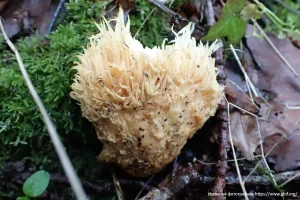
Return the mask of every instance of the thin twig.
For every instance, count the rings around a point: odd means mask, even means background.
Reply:
[[[53,29],[56,23],[58,17],[62,9],[65,2],[65,0],[60,0],[60,1],[55,11],[49,26],[47,32],[48,35]]]
[[[300,172],[299,170],[297,171],[289,171],[281,173],[275,174],[274,175],[274,180],[278,183],[282,183],[279,187],[283,185],[288,181],[285,180],[291,180],[293,177],[293,180],[300,180],[300,177],[298,176]],[[266,175],[262,176],[252,176],[247,179],[244,176],[241,178],[246,179],[245,184],[249,185],[253,185],[257,186],[262,185],[272,185],[272,181],[270,181],[270,177]],[[234,177],[229,177],[231,176],[227,177],[227,184],[230,185],[238,184],[238,182],[236,178]]]
[[[209,176],[201,175],[198,171],[193,168],[186,169],[184,168],[180,170],[180,171],[175,180],[175,181],[164,187],[160,189],[154,189],[145,196],[138,200],[168,200],[173,199],[174,196],[179,193],[185,188],[191,185],[196,185],[203,184],[208,185],[212,184],[215,180],[213,177]],[[243,176],[238,177],[230,175],[226,175],[226,184],[232,186],[240,184],[241,179],[246,179],[245,185],[260,186],[267,186],[272,185],[269,176],[265,175],[264,176],[256,175],[252,176],[247,179]],[[300,170],[296,171],[291,171],[275,174],[274,173],[274,178],[277,183],[284,183],[292,178],[295,178],[292,180],[300,180],[300,176],[299,176]],[[248,197],[246,194],[245,198],[248,199]]]
[[[206,0],[205,3],[205,13],[208,26],[212,26],[216,23],[215,19],[214,12],[211,0]]]
[[[203,179],[204,177],[199,174],[198,170],[192,167],[193,168],[183,169],[182,168],[181,173],[176,176],[173,182],[172,182],[168,185],[167,186],[160,189],[155,189],[149,192],[148,194],[138,200],[167,200],[171,199],[190,185],[200,183],[198,182],[207,183],[207,182],[211,183],[215,180],[211,177],[209,177],[209,180]]]
[[[141,194],[144,190],[146,185],[147,185],[151,182],[154,177],[154,175],[152,175],[147,181],[145,184],[145,186],[143,186],[137,195],[135,199],[136,200],[138,199]]]
[[[298,176],[300,179],[300,171],[295,171],[291,173],[292,175],[289,174],[291,177],[286,181],[279,186],[280,187],[282,187],[291,181],[296,179]]]
[[[265,155],[265,158],[276,148],[274,147],[278,147],[277,146],[285,136],[283,134],[277,141]],[[254,168],[253,169],[244,180],[246,183],[249,177],[250,179],[250,177],[259,166],[264,160],[263,159],[261,160],[257,163],[256,164]],[[291,131],[295,126],[296,125],[297,125],[300,120],[300,117],[299,117],[292,128],[288,131]],[[278,180],[277,182],[279,182]],[[276,181],[276,178],[275,179]]]
[[[155,0],[148,0],[148,2],[159,8],[161,10],[167,14],[171,16],[175,16],[179,15],[177,16],[181,19],[180,20],[186,21],[188,20],[184,18],[173,11],[169,9],[169,8],[164,5],[160,3]]]
[[[61,141],[55,127],[48,114],[45,107],[29,77],[29,76],[25,68],[21,57],[18,51],[14,45],[10,40],[7,35],[4,29],[2,24],[2,20],[0,20],[0,27],[3,34],[5,40],[10,48],[14,53],[16,57],[19,67],[24,78],[30,93],[38,107],[42,116],[42,118],[45,124],[56,151],[64,170],[69,180],[73,191],[75,195],[78,200],[86,200],[87,197],[84,191],[81,183],[69,158]]]
[[[286,108],[293,110],[300,110],[300,106],[292,106],[287,104],[289,103],[285,103]]]
[[[245,93],[247,92],[244,92],[244,91],[238,84],[231,80],[227,78],[227,80],[236,86],[248,99],[248,100],[252,102],[251,98]],[[256,107],[258,106],[256,105],[255,105]]]
[[[251,88],[248,89],[250,94],[250,90],[251,91],[254,93],[255,97],[259,96],[256,90],[254,85],[251,81],[244,68],[239,58],[238,59],[238,55],[237,55],[235,50],[232,45],[231,43],[230,46],[230,47],[233,54],[243,74],[245,79],[245,81],[249,83],[249,87]],[[252,101],[253,103],[253,98]]]
[[[248,114],[254,117],[257,117],[257,115],[246,110],[230,102],[228,102],[230,105]]]
[[[114,173],[112,173],[115,190],[118,198],[118,200],[124,200],[124,196],[123,191],[119,182]]]
[[[134,38],[137,38],[138,35],[141,30],[146,22],[149,18],[156,10],[156,8],[152,9],[151,11],[144,20],[140,27],[139,28],[136,32],[134,36]]]
[[[272,175],[271,170],[266,160],[266,158],[264,152],[263,144],[263,140],[260,127],[259,119],[257,116],[255,117],[258,130],[260,139],[260,146],[262,158],[263,162],[264,160],[265,165],[267,168],[268,172],[270,172],[270,176],[273,181],[274,185],[277,186],[277,183],[275,179],[273,173]],[[245,180],[244,181],[245,183]]]
[[[198,162],[204,165],[217,165],[218,163],[217,162],[213,162],[207,163],[202,161],[195,158],[194,157],[196,163],[197,162]],[[236,160],[232,159],[229,159],[225,162],[233,162]],[[243,160],[247,160],[247,158],[241,158],[237,159],[238,161]],[[256,158],[263,157],[261,155],[255,155],[254,158]]]
[[[244,182],[243,181],[239,167],[237,160],[237,159],[233,143],[231,128],[230,123],[231,125],[230,116],[230,105],[227,100],[226,98],[228,109],[227,107],[228,123],[229,138],[231,147],[233,153],[234,161],[235,159],[236,170],[238,175],[238,179],[241,186],[242,190],[244,194],[248,194],[247,193]],[[248,195],[245,195],[245,199],[248,200],[249,200],[249,199]]]

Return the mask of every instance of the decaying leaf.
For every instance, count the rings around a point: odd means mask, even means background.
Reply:
[[[233,85],[234,84],[230,83],[227,79],[225,93],[226,91],[227,100],[233,104],[249,112],[254,113],[258,113],[258,107],[252,103],[250,98],[243,92],[237,89],[235,90]]]
[[[264,40],[260,40],[255,37],[251,37],[253,31],[253,27],[249,26],[247,30],[247,44],[250,49],[255,60],[261,70],[256,70],[252,68],[248,68],[248,73],[250,78],[257,87],[258,88],[268,93],[271,99],[276,102],[284,104],[286,103],[291,106],[295,106],[300,105],[299,98],[300,100],[300,79],[294,75],[294,74],[286,65],[281,59],[272,49],[268,43]],[[288,38],[284,39],[278,39],[276,35],[272,34],[267,35],[282,54],[289,62],[294,68],[297,73],[300,74],[300,68],[299,64],[300,52],[291,42]]]
[[[265,143],[269,142],[265,139],[275,134],[279,134],[285,138],[289,138],[293,137],[296,133],[300,126],[295,125],[295,115],[300,115],[300,111],[292,111],[279,104],[274,103],[270,102],[272,107],[270,108],[264,103],[263,103],[261,99],[257,99],[257,102],[259,102],[260,108],[260,116],[258,122],[256,121],[255,117],[247,114],[242,114],[238,111],[231,113],[231,127],[233,139],[234,143],[238,150],[240,150],[247,159],[251,160],[254,158],[253,154],[260,143],[260,135],[261,133],[261,138]]]
[[[1,12],[8,2],[8,0],[4,0],[0,1],[0,12]]]
[[[255,117],[237,110],[231,113],[231,127],[234,144],[243,154],[248,159],[253,159],[253,152],[259,153],[259,147],[260,142],[259,129],[261,134],[261,138],[264,146],[264,152],[268,153],[277,142],[277,145],[270,154],[275,160],[275,170],[280,171],[292,170],[300,165],[299,153],[300,147],[299,143],[300,139],[300,124],[296,123],[300,117],[300,109],[291,109],[292,106],[299,106],[300,92],[300,82],[299,77],[296,77],[279,57],[274,52],[266,41],[252,36],[247,38],[247,43],[254,59],[259,66],[255,69],[253,64],[249,64],[246,69],[250,78],[258,89],[263,92],[268,100],[268,104],[260,98],[254,98],[255,102],[260,108],[258,124]],[[293,46],[289,39],[279,40],[276,35],[268,34],[273,43],[291,64],[299,74],[300,67],[297,63],[300,56],[300,50]],[[239,102],[236,97],[243,99],[242,95],[235,95],[235,101]],[[247,30],[249,36],[253,30],[251,26]],[[246,54],[246,58],[250,61],[250,56]]]
[[[127,15],[132,9],[134,9],[136,7],[135,2],[135,0],[119,0],[117,1],[122,8]]]
[[[283,138],[281,134],[275,134],[265,138],[264,147],[264,151],[267,152],[272,151],[271,155],[275,158],[276,162],[275,166],[274,167],[276,171],[280,172],[289,170],[293,170],[298,167],[300,166],[299,146],[300,142],[300,135],[298,134],[293,137],[289,139],[284,137]],[[272,150],[274,145],[276,147]],[[280,142],[277,146],[278,141],[280,141]]]
[[[200,0],[190,0],[192,1],[187,1],[180,6],[180,11],[179,13],[183,16],[189,20],[194,22],[197,23],[201,22],[203,18],[203,13],[205,2],[206,1]]]
[[[245,157],[250,160],[253,160],[254,158],[253,152],[255,152],[260,140],[258,129],[255,122],[255,118],[249,115],[244,115],[237,111],[232,113],[231,114],[231,132],[233,140],[233,142],[237,149],[242,152]]]
[[[135,0],[114,0],[113,2],[108,4],[105,10],[105,15],[104,13],[105,18],[110,19],[116,18],[118,16],[119,8],[120,6],[123,10],[124,14],[124,20],[126,21],[131,10],[135,9],[136,7],[136,5]],[[109,23],[113,24],[116,23],[112,21]]]
[[[42,1],[38,0],[11,0],[0,3],[0,14],[3,19],[3,24],[7,34],[10,38],[21,32],[21,31],[27,33],[34,29],[39,31],[38,32],[42,35],[48,32],[48,27],[50,23],[56,8],[59,2],[58,0],[46,0]]]

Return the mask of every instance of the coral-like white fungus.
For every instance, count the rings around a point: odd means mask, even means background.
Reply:
[[[144,48],[140,42],[131,36],[129,18],[125,25],[122,9],[119,14],[115,21],[115,27],[111,26],[108,20],[104,20],[98,27],[100,32],[90,38],[90,42],[74,68],[77,70],[72,87],[71,97],[80,103],[83,115],[95,126],[98,138],[103,142],[103,149],[99,158],[104,161],[117,163],[128,172],[136,176],[146,176],[161,170],[177,156],[189,138],[193,136],[198,129],[202,127],[209,117],[213,116],[221,99],[223,87],[218,84],[216,76],[215,60],[210,56],[220,46],[215,43],[209,46],[201,44],[197,45],[195,40],[192,36],[192,25],[190,24],[177,33],[175,39],[169,43],[164,42],[161,47]]]

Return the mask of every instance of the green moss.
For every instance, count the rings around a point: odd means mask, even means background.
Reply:
[[[56,125],[58,131],[61,135],[70,134],[78,134],[79,132],[76,125],[81,123],[81,118],[77,117],[80,113],[69,96],[72,74],[71,68],[75,60],[78,53],[82,52],[82,48],[86,43],[86,39],[91,33],[96,31],[95,26],[90,21],[100,18],[98,10],[106,8],[103,2],[96,3],[90,2],[86,5],[93,4],[98,9],[93,12],[88,10],[84,1],[71,1],[68,5],[69,13],[64,24],[59,26],[55,32],[47,36],[47,42],[41,40],[38,36],[31,38],[27,38],[18,40],[16,46],[20,52],[31,79],[44,103],[52,119]],[[0,97],[1,104],[0,111],[0,121],[1,129],[0,140],[3,145],[10,145],[17,146],[22,144],[27,145],[30,138],[42,139],[46,134],[45,128],[40,115],[35,104],[32,99],[25,84],[13,55],[8,51],[4,50],[1,54],[0,71],[0,91],[2,95]],[[80,8],[83,12],[77,12]],[[75,15],[76,11],[78,15]]]
[[[86,45],[88,36],[97,32],[96,26],[92,23],[99,21],[105,12],[106,1],[96,1],[74,0],[67,3],[67,9],[68,13],[63,23],[43,41],[39,36],[21,39],[16,42],[16,46],[20,52],[31,79],[36,87],[38,92],[44,103],[61,136],[72,134],[84,134],[81,129],[82,120],[79,108],[72,100],[69,95],[73,72],[71,68],[76,59],[76,55],[82,52],[82,48]],[[0,58],[0,90],[1,94],[0,99],[1,103],[0,108],[0,146],[17,146],[28,145],[31,139],[43,140],[44,136],[47,135],[43,122],[35,104],[32,99],[24,82],[13,54],[2,45],[0,48],[1,53]],[[168,17],[159,10],[156,10],[143,26],[137,38],[144,44],[151,47],[155,45],[160,45],[170,29],[168,22]],[[137,8],[130,15],[132,27],[131,29],[133,34],[139,29],[146,17],[154,7],[145,0],[136,0]]]
[[[168,17],[161,11],[157,9],[156,10],[148,19],[144,25],[136,38],[140,41],[143,45],[151,47],[160,45],[165,38],[167,38],[167,35],[170,30],[170,27],[166,24],[168,24]],[[137,0],[136,3],[137,7],[138,7],[134,14],[136,15],[130,15],[131,27],[131,31],[134,36],[135,34],[142,25],[142,24],[146,18],[149,14],[155,7],[151,5],[145,0]]]
[[[150,4],[147,0],[135,0],[137,8],[134,12],[131,13],[130,17],[131,25],[131,29],[132,35],[135,35],[139,28],[142,27],[136,38],[145,46],[151,47],[156,46],[160,46],[165,38],[168,38],[168,34],[171,30],[171,26],[169,25],[170,17],[164,13],[159,9]],[[170,9],[174,9],[184,2],[181,0],[175,0],[171,5]],[[147,20],[143,26],[141,26],[153,9],[156,9]],[[168,4],[165,5],[168,6]]]

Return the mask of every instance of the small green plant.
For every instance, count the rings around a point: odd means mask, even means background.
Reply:
[[[43,194],[46,189],[47,189],[50,179],[50,174],[47,172],[43,170],[41,170],[36,172],[27,179],[23,185],[23,193],[27,196],[19,197],[18,196],[17,200],[28,200],[31,198],[38,197]]]
[[[295,1],[291,0],[284,0],[285,5],[294,10],[298,12],[296,13],[292,12],[289,10],[279,5],[274,5],[273,10],[273,12],[266,8],[262,5],[258,4],[270,20],[267,25],[266,29],[271,32],[275,33],[281,38],[289,37],[294,38],[299,36],[300,34],[300,10],[299,12],[300,6],[300,1],[298,0]]]
[[[222,12],[221,16],[217,23],[211,27],[207,35],[202,39],[207,40],[214,40],[221,37],[227,37],[232,44],[236,44],[241,40],[244,35],[248,21],[252,19],[256,20],[262,17],[264,13],[269,20],[268,30],[277,33],[279,37],[283,37],[287,36],[295,38],[300,35],[300,29],[299,14],[297,15],[290,12],[285,9],[280,9],[276,8],[274,13],[263,4],[258,1],[259,0],[254,0],[255,4],[250,4],[246,6],[246,0],[229,0],[225,5]],[[297,8],[300,8],[299,3],[294,3],[290,1],[286,1],[291,5]],[[277,14],[280,16],[278,18]]]
[[[228,37],[229,41],[232,43],[238,43],[241,39],[243,36],[248,22],[244,20],[240,17],[240,14],[243,9],[246,5],[246,0],[229,0],[223,8],[221,16],[217,23],[211,27],[208,33],[203,39],[204,40],[214,40],[221,37]]]

